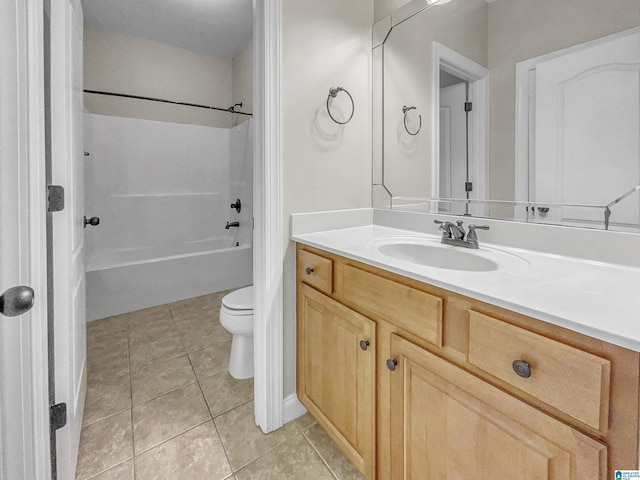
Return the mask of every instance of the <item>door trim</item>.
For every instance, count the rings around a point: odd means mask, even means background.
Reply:
[[[485,200],[489,193],[489,85],[490,75],[489,70],[445,46],[434,41],[432,45],[432,85],[431,98],[432,108],[431,112],[432,124],[431,151],[432,159],[431,198],[439,198],[439,167],[440,149],[439,140],[440,136],[439,121],[440,102],[439,98],[440,86],[439,72],[441,68],[446,71],[468,82],[469,86],[469,101],[473,101],[473,110],[469,117],[469,171],[474,183],[471,199]],[[472,205],[471,212],[481,216],[486,211],[486,206],[478,205]]]
[[[254,308],[254,411],[256,423],[266,434],[284,425],[283,371],[283,283],[284,257],[281,180],[280,70],[281,46],[281,0],[256,1],[254,3],[254,156],[254,214],[255,218],[253,258],[255,303]]]

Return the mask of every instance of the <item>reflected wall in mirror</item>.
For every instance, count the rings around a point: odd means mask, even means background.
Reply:
[[[610,229],[640,232],[640,190],[632,190],[640,184],[640,1],[634,0],[453,0],[445,4],[428,6],[424,0],[413,0],[374,26],[374,105],[376,129],[374,155],[374,206],[423,211],[436,211],[605,229],[605,216]],[[613,202],[630,190],[631,194],[617,204]],[[432,199],[452,198],[461,200],[436,202]]]

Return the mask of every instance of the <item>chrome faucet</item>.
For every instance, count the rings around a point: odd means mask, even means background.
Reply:
[[[225,228],[225,229],[229,229],[231,227],[239,227],[239,222],[237,221],[233,222],[229,222],[227,221]]]
[[[469,231],[467,235],[463,226],[463,221],[459,220],[454,224],[454,223],[446,221],[434,220],[434,223],[439,225],[438,230],[442,231],[441,243],[468,248],[475,249],[479,249],[478,238],[476,233],[476,229],[489,230],[490,227],[485,225],[480,226],[472,225],[474,224],[469,225]]]

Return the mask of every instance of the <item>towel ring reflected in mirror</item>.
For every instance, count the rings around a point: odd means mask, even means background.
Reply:
[[[417,108],[414,106],[408,107],[403,105],[402,109],[404,116],[403,120],[404,124],[404,127],[408,134],[414,136],[418,134],[421,130],[422,126],[422,120],[421,115],[418,115],[419,121],[419,125],[417,131],[413,132],[410,131],[407,125],[407,115],[410,110],[413,110]]]
[[[354,114],[355,108],[354,101],[350,93],[345,89],[341,87],[331,87],[326,101],[327,111],[331,119],[336,123],[342,125],[349,123],[352,118]],[[338,120],[331,114],[330,107],[330,101],[332,98],[336,98],[339,92],[345,92],[348,96],[351,102],[352,106],[352,110],[350,115],[347,120],[343,122]]]

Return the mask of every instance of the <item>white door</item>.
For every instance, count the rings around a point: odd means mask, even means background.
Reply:
[[[82,128],[83,102],[83,66],[82,61],[83,21],[80,0],[66,0],[52,3],[51,18],[51,98],[52,182],[65,188],[65,210],[53,214],[54,331],[55,351],[55,395],[57,404],[64,401],[67,405],[67,425],[57,432],[56,440],[58,480],[70,480],[74,478],[79,444],[86,387],[86,337],[83,220],[83,151]]]
[[[530,200],[538,202],[605,205],[640,183],[640,30],[632,33],[605,38],[538,64],[535,75],[535,184],[532,189],[536,196]],[[547,215],[536,219],[602,228],[604,216],[603,209],[585,208],[551,208]],[[640,220],[640,200],[638,195],[632,195],[629,199],[613,208],[612,224],[618,228],[637,226]]]
[[[27,0],[0,0],[0,294],[14,286],[28,286],[34,289],[34,305],[27,313],[9,316],[7,301],[0,310],[0,356],[0,480],[29,479],[37,480],[50,478],[49,455],[47,325],[45,203],[45,170],[43,117],[42,2]]]
[[[466,84],[465,82],[440,89],[440,198],[447,198],[466,199],[465,183],[468,181],[467,176],[467,128],[465,107],[466,97]],[[441,207],[452,213],[465,213],[465,203],[452,203],[448,209],[446,204],[442,204]]]

